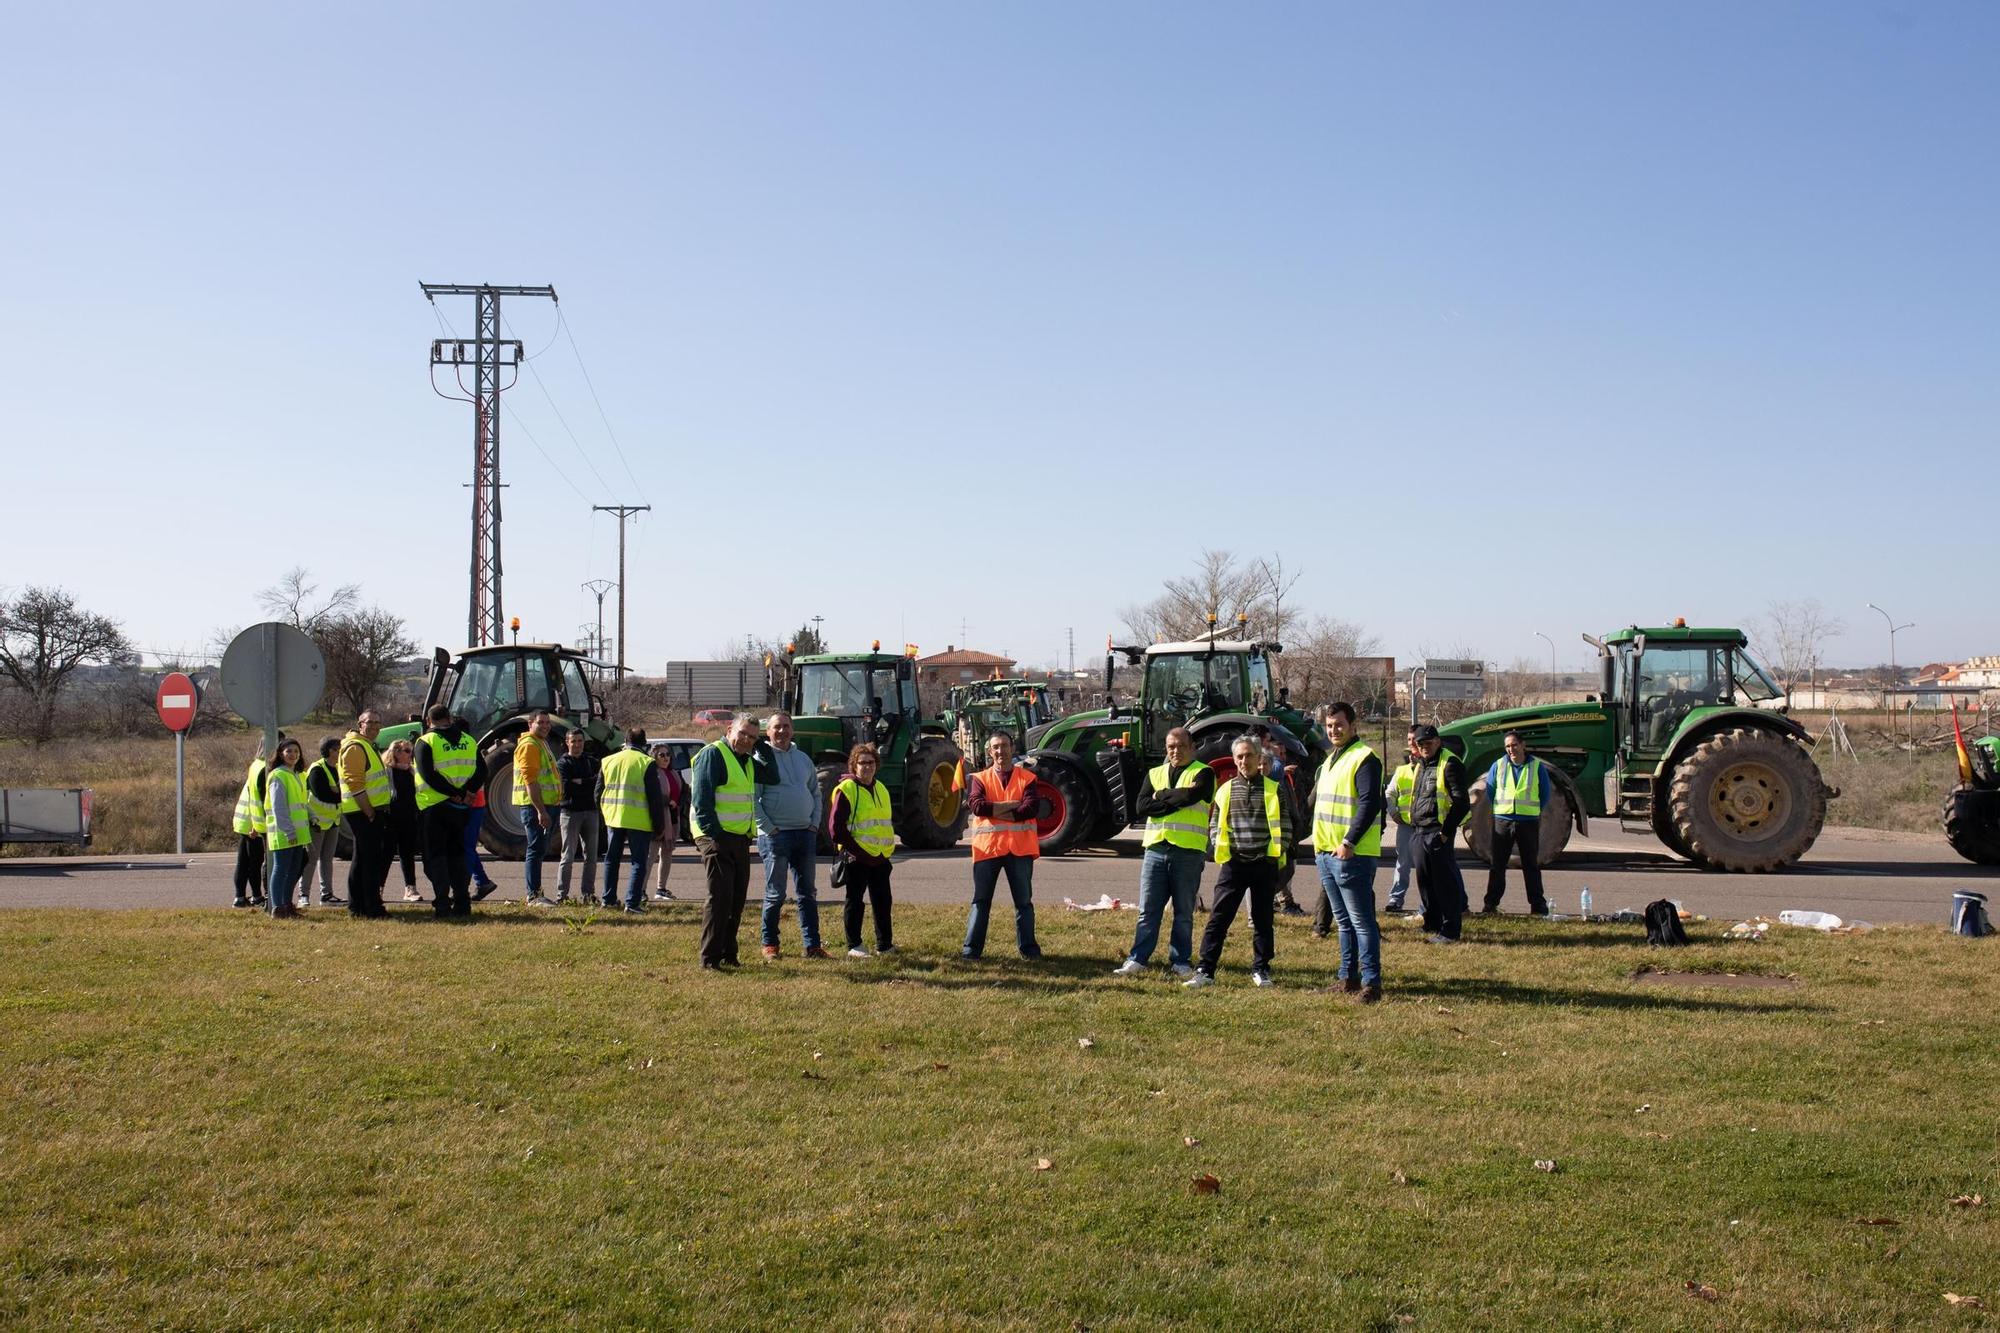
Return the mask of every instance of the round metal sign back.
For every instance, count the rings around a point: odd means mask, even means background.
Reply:
[[[324,693],[325,665],[319,649],[309,636],[293,626],[279,622],[265,622],[242,631],[228,644],[220,668],[220,682],[228,703],[246,722],[267,727],[281,727],[300,721],[316,707]]]

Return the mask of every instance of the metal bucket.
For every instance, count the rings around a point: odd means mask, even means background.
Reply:
[[[1954,893],[1951,917],[1951,929],[1954,934],[1972,937],[1978,937],[1992,934],[1994,929],[1986,911],[1986,895],[1972,891],[1959,891]]]

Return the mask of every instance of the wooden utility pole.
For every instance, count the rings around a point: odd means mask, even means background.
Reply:
[[[618,618],[617,626],[618,646],[615,682],[621,686],[626,668],[626,586],[626,520],[634,514],[650,511],[650,504],[638,505],[593,505],[593,511],[613,512],[619,519]]]

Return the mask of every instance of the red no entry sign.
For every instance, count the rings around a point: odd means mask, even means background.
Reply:
[[[156,697],[156,709],[164,725],[172,732],[181,733],[189,729],[194,721],[198,704],[198,694],[195,684],[187,674],[173,671],[160,681]]]

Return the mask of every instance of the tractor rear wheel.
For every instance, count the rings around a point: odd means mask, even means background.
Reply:
[[[1768,872],[1794,863],[1814,844],[1826,814],[1826,790],[1811,756],[1795,742],[1767,731],[1736,727],[1704,739],[1675,766],[1670,786],[1670,809],[1673,826],[1695,860],[1725,871]]]
[[[1980,865],[2000,866],[2000,791],[1982,790],[1972,786],[1961,785],[1954,788],[1945,799],[1942,816],[1945,833],[1950,846],[1965,859]]]
[[[485,818],[480,830],[479,841],[485,852],[499,859],[517,861],[526,859],[526,831],[523,822],[524,812],[513,803],[512,744],[488,750],[486,759],[489,769],[486,791],[487,802]]]
[[[913,747],[906,762],[903,788],[893,818],[899,838],[905,846],[915,850],[933,850],[953,847],[961,838],[968,814],[963,792],[953,788],[961,753],[956,745],[940,737],[926,737]]]
[[[1083,844],[1096,820],[1092,792],[1084,775],[1069,762],[1059,759],[1050,759],[1037,762],[1034,771],[1039,782],[1035,794],[1048,800],[1051,808],[1038,819],[1039,848],[1044,855],[1062,855]]]
[[[1548,867],[1562,855],[1573,831],[1574,823],[1570,798],[1565,790],[1552,779],[1549,799],[1542,809],[1537,853],[1539,866]],[[1477,797],[1463,826],[1466,845],[1478,859],[1490,866],[1492,861],[1493,814],[1482,779],[1473,787]],[[1517,850],[1510,858],[1510,865],[1519,866],[1519,855]]]
[[[829,825],[834,789],[847,775],[845,762],[822,762],[817,769],[818,787],[823,806],[828,818],[822,820],[817,831],[817,853],[822,856],[832,856],[836,850],[829,833]]]

